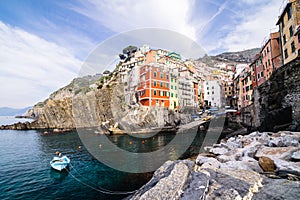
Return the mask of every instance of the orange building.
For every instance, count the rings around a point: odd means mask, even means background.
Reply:
[[[153,64],[149,64],[147,65],[141,66],[139,70],[140,74],[139,77],[139,81],[137,90],[138,96],[140,103],[144,106],[152,106],[169,107],[170,105],[170,75],[169,71],[165,65]]]

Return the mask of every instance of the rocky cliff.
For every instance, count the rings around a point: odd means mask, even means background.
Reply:
[[[160,128],[168,126],[174,127],[180,123],[185,123],[191,120],[189,116],[180,115],[166,108],[150,108],[141,106],[136,100],[127,104],[124,97],[125,87],[121,82],[117,69],[109,75],[105,77],[99,75],[82,77],[73,80],[70,84],[55,92],[46,100],[37,104],[27,112],[26,116],[37,118],[31,123],[20,123],[9,126],[2,126],[1,129],[68,129],[92,127],[97,128],[107,133],[108,127],[113,127],[121,130],[130,131],[135,131],[141,129],[156,127]]]

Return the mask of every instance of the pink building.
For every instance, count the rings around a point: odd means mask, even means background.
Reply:
[[[271,33],[269,38],[266,42],[262,48],[260,53],[261,55],[263,68],[264,70],[264,74],[265,80],[268,80],[273,72],[275,70],[282,66],[281,60],[280,45],[279,39],[280,37],[280,33],[278,32],[274,32],[276,33]]]
[[[261,55],[255,60],[255,64],[256,80],[257,86],[259,86],[264,83],[266,79],[265,80],[264,73],[264,69],[262,61]]]

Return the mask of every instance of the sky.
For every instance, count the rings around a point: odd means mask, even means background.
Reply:
[[[228,51],[238,51],[253,48],[260,47],[267,36],[279,28],[275,26],[283,0],[152,0],[31,0],[12,0],[6,1],[2,0],[0,4],[0,89],[1,96],[0,101],[0,107],[11,107],[20,108],[30,106],[44,100],[54,91],[68,84],[73,78],[77,77],[85,61],[94,49],[107,40],[125,32],[147,28],[155,28],[173,31],[183,35],[196,42],[207,54],[212,55]]]

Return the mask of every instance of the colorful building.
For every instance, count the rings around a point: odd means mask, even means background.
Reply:
[[[223,92],[225,96],[225,105],[228,106],[232,107],[234,106],[233,97],[234,94],[233,89],[233,82],[228,80],[224,81],[223,80],[222,87],[224,91]]]
[[[260,54],[259,57],[255,60],[255,64],[256,78],[257,86],[259,86],[264,83],[266,79],[265,80],[264,73],[264,67],[262,62],[262,58]]]
[[[170,69],[170,108],[174,110],[178,109],[179,102],[178,101],[178,68],[172,68],[174,69]]]
[[[273,72],[275,70],[281,66],[281,56],[279,43],[279,39],[280,35],[279,32],[274,32],[276,33],[271,33],[270,36],[261,49],[260,53],[263,67],[265,80],[268,80]]]
[[[243,92],[242,99],[242,107],[246,107],[252,104],[253,103],[252,99],[253,93],[253,87],[251,78],[251,74],[249,68],[246,68],[242,75],[241,74],[242,90],[242,94]]]
[[[139,101],[143,106],[150,106],[169,107],[170,105],[170,75],[169,71],[166,66],[165,66],[161,64],[149,64],[140,67],[140,71],[139,82],[137,90]]]
[[[277,25],[279,25],[279,29],[281,41],[281,49],[283,60],[283,64],[285,64],[295,59],[298,55],[298,51],[296,48],[296,40],[297,38],[293,35],[296,31],[296,29],[300,22],[300,0],[289,0],[282,12],[276,24]]]

